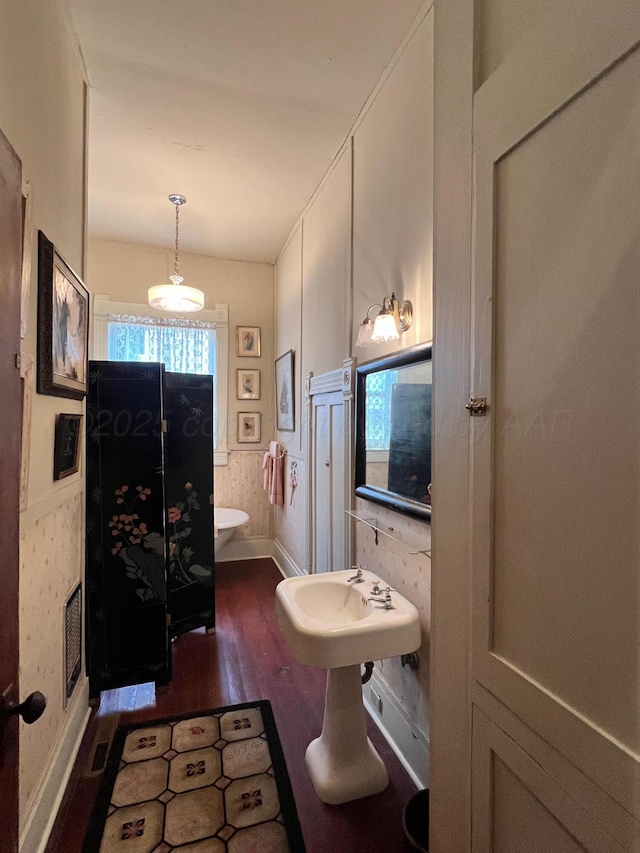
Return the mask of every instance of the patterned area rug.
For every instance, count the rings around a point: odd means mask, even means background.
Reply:
[[[89,830],[83,848],[83,853],[296,853],[304,853],[305,849],[288,775],[269,701],[257,701],[118,729],[114,741]]]

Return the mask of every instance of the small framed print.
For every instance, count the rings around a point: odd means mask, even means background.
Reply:
[[[57,418],[55,432],[54,455],[54,479],[59,480],[79,471],[79,454],[80,430],[83,414],[74,414],[60,413]]]
[[[260,327],[237,326],[237,355],[240,357],[260,357]]]
[[[237,399],[241,400],[245,399],[250,400],[260,400],[260,369],[237,369]]]
[[[238,443],[256,443],[261,441],[261,413],[238,412],[238,434],[237,439]]]

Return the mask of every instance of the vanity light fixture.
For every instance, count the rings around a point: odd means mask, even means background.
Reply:
[[[413,307],[411,301],[407,300],[399,302],[393,292],[390,297],[384,297],[382,305],[374,304],[368,310],[365,318],[360,325],[358,336],[355,347],[367,347],[377,343],[398,340],[401,333],[406,331],[411,326],[413,317]],[[374,309],[379,309],[374,322],[371,318],[371,313]]]
[[[175,241],[174,274],[169,277],[172,283],[152,286],[148,290],[148,304],[154,308],[165,311],[183,313],[193,312],[201,310],[204,305],[204,293],[196,288],[183,285],[183,277],[179,275],[179,207],[186,203],[186,198],[179,194],[171,194],[167,197],[175,206]]]

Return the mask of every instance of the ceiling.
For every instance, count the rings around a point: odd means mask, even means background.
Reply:
[[[90,79],[89,194],[89,232],[91,236],[168,247],[173,246],[174,208],[166,196],[179,192],[188,198],[180,214],[180,248],[205,255],[244,260],[274,262],[289,232],[345,138],[358,113],[424,3],[420,0],[173,0],[68,0]]]

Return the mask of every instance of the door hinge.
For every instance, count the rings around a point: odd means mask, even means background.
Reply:
[[[19,370],[21,369],[22,365],[21,353],[16,353],[15,356],[15,367]]]
[[[485,417],[487,406],[486,397],[482,396],[478,397],[471,396],[469,402],[465,405],[465,409],[468,410],[471,417]]]
[[[166,419],[162,419],[161,422],[161,432],[163,433],[167,433],[168,431],[168,422]]]

